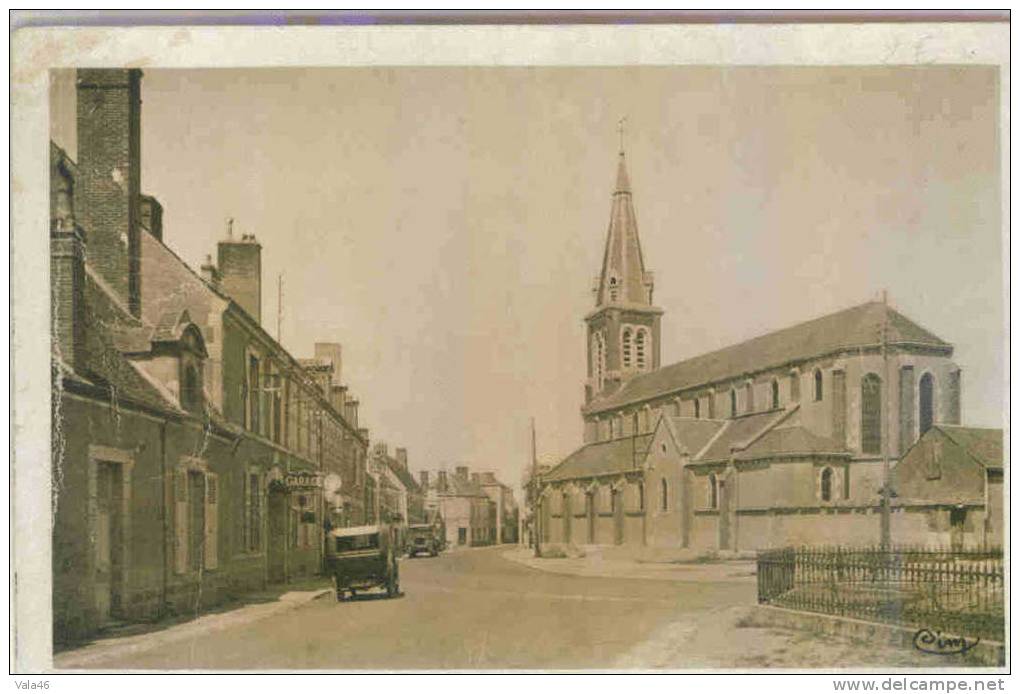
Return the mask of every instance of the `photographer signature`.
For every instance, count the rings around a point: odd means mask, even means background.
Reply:
[[[927,627],[916,632],[913,638],[913,644],[916,649],[929,654],[942,655],[964,654],[973,648],[980,642],[979,637],[969,642],[965,637],[944,635],[939,631],[933,631]]]

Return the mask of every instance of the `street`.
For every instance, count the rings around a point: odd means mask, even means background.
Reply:
[[[755,582],[685,582],[587,577],[549,574],[501,558],[507,548],[490,548],[447,553],[438,557],[403,560],[400,565],[402,596],[388,600],[383,592],[360,595],[353,601],[338,603],[328,597],[315,600],[292,611],[134,655],[106,658],[92,667],[107,669],[205,669],[230,670],[323,669],[586,669],[615,667],[613,663],[674,620],[715,609],[754,602]]]

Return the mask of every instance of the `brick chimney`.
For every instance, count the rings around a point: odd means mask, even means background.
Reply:
[[[406,470],[408,469],[408,461],[407,448],[400,447],[395,449],[395,458],[401,467]]]
[[[468,480],[468,474],[469,468],[466,466],[457,466],[455,474],[456,474],[457,478],[465,482]]]
[[[377,442],[373,448],[373,452],[376,457],[388,457],[388,444],[385,442]]]
[[[253,234],[243,234],[239,241],[234,238],[233,229],[233,219],[228,221],[227,239],[219,241],[217,263],[221,278],[221,287],[224,292],[257,322],[261,324],[261,247]]]
[[[163,237],[163,208],[156,198],[146,195],[140,195],[140,222],[142,227],[158,240],[162,241]]]
[[[221,276],[216,266],[212,261],[211,255],[207,254],[205,260],[200,269],[202,278],[211,285],[218,289],[220,284]]]
[[[443,470],[439,470],[437,473],[437,490],[440,492],[444,492],[448,491],[448,484],[447,471]]]
[[[420,485],[422,489],[427,491],[429,486],[429,471],[425,470],[419,471]]]
[[[52,342],[53,354],[74,370],[82,369],[85,359],[85,324],[84,297],[85,275],[85,244],[84,233],[77,225],[74,214],[74,174],[73,165],[62,150],[51,144],[50,173],[50,187],[51,298]]]
[[[89,262],[103,280],[127,306],[133,315],[139,316],[141,300],[140,251],[140,89],[141,71],[136,69],[78,69],[77,74],[77,159],[78,173],[75,216],[89,235]]]
[[[474,473],[471,473],[471,479],[472,483],[477,484],[475,485],[480,484],[481,478],[480,473],[476,472],[472,472]]]
[[[342,362],[342,349],[340,343],[320,342],[316,342],[314,346],[314,358],[321,359],[329,361],[333,367],[332,379],[331,384],[336,385],[341,384],[342,378],[341,368]]]

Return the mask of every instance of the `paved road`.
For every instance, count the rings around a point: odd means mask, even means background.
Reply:
[[[128,658],[103,660],[102,669],[371,669],[563,669],[611,667],[618,657],[641,643],[666,623],[693,613],[754,600],[754,583],[690,583],[650,580],[578,577],[546,573],[502,559],[499,547],[403,561],[401,567],[402,596],[392,599],[371,593],[343,603],[321,598],[297,609],[241,627],[220,631]]]

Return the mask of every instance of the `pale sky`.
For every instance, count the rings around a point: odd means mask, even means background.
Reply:
[[[599,270],[614,183],[618,119],[627,116],[626,150],[645,262],[656,278],[655,301],[664,309],[662,355],[666,364],[878,297],[884,287],[894,307],[956,347],[955,360],[963,369],[963,422],[971,425],[1002,426],[1005,376],[997,72],[973,67],[829,68],[634,67],[630,68],[402,68],[146,70],[142,85],[142,188],[163,202],[164,241],[196,269],[223,235],[227,217],[235,217],[235,233],[254,233],[263,245],[263,324],[275,335],[277,274],[284,273],[283,344],[297,356],[310,356],[316,339],[344,344],[344,377],[362,402],[362,420],[374,439],[408,447],[412,470],[467,464],[517,484],[530,456],[529,416],[537,420],[539,456],[556,459],[580,445],[585,355],[584,314],[592,307],[591,280]],[[75,154],[73,75],[59,74],[54,105],[54,140]]]

